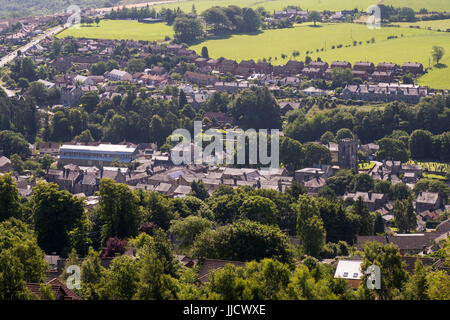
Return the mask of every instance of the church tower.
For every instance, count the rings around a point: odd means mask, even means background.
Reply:
[[[353,169],[358,174],[358,139],[355,134],[353,139],[347,138],[339,140],[338,145],[339,145],[338,150],[338,163],[340,168]]]

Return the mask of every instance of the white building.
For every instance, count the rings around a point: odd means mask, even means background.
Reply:
[[[108,75],[108,79],[112,81],[130,81],[132,80],[132,76],[130,73],[123,71],[115,69],[111,71],[110,71]]]

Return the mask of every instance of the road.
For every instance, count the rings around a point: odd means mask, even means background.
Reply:
[[[60,26],[53,29],[47,31],[41,35],[38,36],[34,38],[30,42],[18,49],[13,52],[10,53],[6,56],[1,59],[0,60],[0,68],[1,68],[13,61],[17,56],[17,52],[20,50],[21,53],[24,53],[30,49],[30,48],[39,43],[43,40],[48,36],[51,36],[57,34],[69,26],[67,25],[63,25],[65,26]],[[8,89],[0,85],[0,88],[2,88],[10,98],[15,95],[15,92]]]

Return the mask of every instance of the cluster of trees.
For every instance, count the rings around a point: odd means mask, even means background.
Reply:
[[[141,8],[134,7],[130,8],[125,7],[115,9],[113,8],[110,12],[105,15],[105,19],[117,20],[136,19],[153,18],[157,18],[157,13],[155,9],[148,5]]]
[[[305,116],[302,110],[290,111],[287,115],[288,122],[284,131],[287,136],[302,142],[318,140],[328,131],[334,133],[343,128],[349,129],[357,134],[362,143],[368,143],[385,138],[390,138],[403,141],[404,145],[398,141],[388,140],[382,140],[383,150],[380,150],[380,156],[395,157],[403,159],[407,158],[405,150],[410,149],[412,158],[423,159],[431,159],[448,161],[447,147],[448,143],[448,130],[450,99],[447,95],[423,98],[417,106],[409,106],[400,102],[387,103],[383,108],[374,108],[370,110],[329,110],[317,112],[311,117]],[[426,141],[427,145],[421,141]]]
[[[381,16],[383,20],[393,22],[413,22],[417,21],[417,19],[414,11],[412,8],[404,7],[399,7],[387,6],[383,4],[379,5],[381,12]]]
[[[262,24],[261,17],[259,13],[251,8],[241,8],[236,6],[220,7],[216,6],[206,10],[202,14],[206,24],[212,27],[211,31],[215,33],[232,32],[243,32],[247,33],[251,32],[255,32],[259,30]]]

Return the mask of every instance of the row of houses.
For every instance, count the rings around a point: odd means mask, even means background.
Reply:
[[[429,90],[426,88],[413,85],[406,85],[394,83],[380,83],[375,85],[365,84],[351,85],[347,85],[342,92],[343,99],[370,101],[381,101],[386,102],[397,101],[401,101],[412,104],[417,104],[421,98],[430,95]]]

